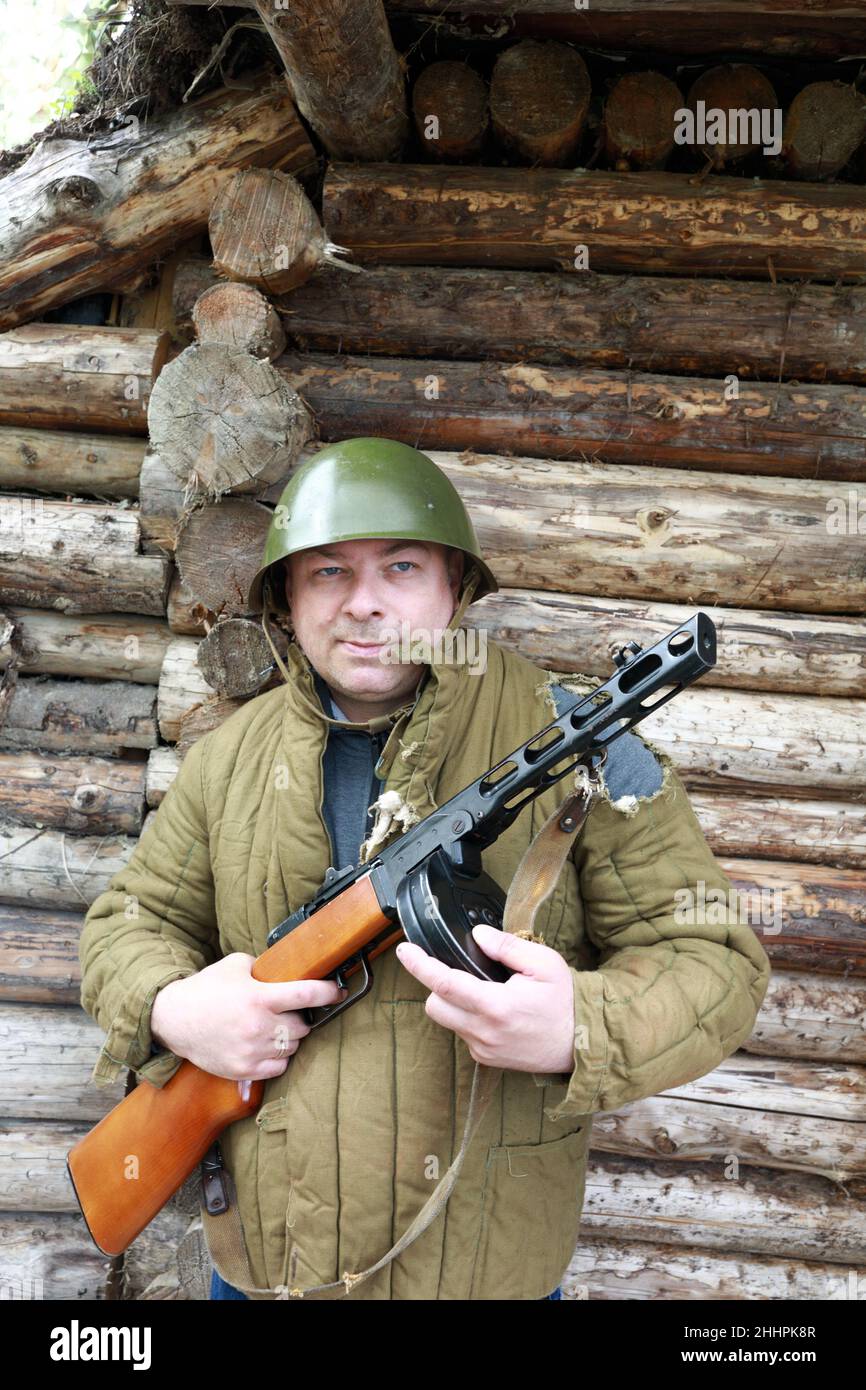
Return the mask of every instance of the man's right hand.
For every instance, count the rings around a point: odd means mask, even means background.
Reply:
[[[191,976],[170,982],[156,994],[151,1013],[151,1033],[154,1040],[209,1073],[233,1079],[263,1080],[282,1074],[303,1037],[311,1030],[298,1010],[337,1003],[347,994],[332,980],[304,980],[270,984],[254,979],[250,971],[257,957],[236,951]],[[277,1054],[278,1043],[284,1044],[281,1055]]]

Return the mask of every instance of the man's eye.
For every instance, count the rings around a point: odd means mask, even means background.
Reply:
[[[341,567],[337,566],[328,566],[319,568],[315,571],[316,575],[337,572],[341,572]]]
[[[394,562],[395,565],[404,565],[410,568],[415,568],[419,567],[414,563],[407,560],[402,561]]]

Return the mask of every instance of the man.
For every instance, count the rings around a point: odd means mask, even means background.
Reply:
[[[507,755],[576,699],[536,666],[490,640],[480,672],[434,647],[423,665],[392,646],[403,626],[455,633],[468,603],[497,587],[456,490],[428,457],[392,440],[356,439],[328,446],[296,472],[282,495],[250,594],[250,610],[267,607],[271,584],[294,629],[280,687],[255,698],[192,747],[135,855],[88,911],[81,944],[83,1005],[109,1033],[93,1077],[110,1081],[124,1066],[156,1085],[165,1084],[184,1057],[222,1077],[267,1079],[263,1105],[221,1135],[222,1158],[235,1188],[246,1258],[223,1276],[256,1299],[294,1296],[344,1280],[353,1299],[532,1299],[551,1297],[574,1251],[583,1199],[591,1118],[711,1071],[749,1035],[769,979],[769,961],[752,930],[736,921],[686,926],[677,910],[677,892],[730,886],[706,843],[674,767],[631,732],[609,745],[604,788],[536,921],[534,941],[478,925],[477,945],[516,972],[504,985],[477,980],[406,944],[377,957],[370,994],[312,1032],[299,1011],[341,998],[334,981],[258,982],[249,973],[270,929],[311,898],[329,868],[364,860]],[[414,1242],[355,1286],[351,1277],[383,1259],[412,1223],[460,1146],[476,1061],[503,1072],[444,1210]],[[531,839],[568,793],[565,782],[541,794],[483,854],[484,869],[506,889]]]

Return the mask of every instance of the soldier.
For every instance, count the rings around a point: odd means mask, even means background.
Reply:
[[[193,746],[135,854],[88,911],[81,941],[82,1005],[108,1033],[93,1079],[110,1081],[125,1067],[161,1087],[185,1058],[222,1077],[267,1081],[260,1110],[226,1129],[219,1141],[246,1247],[235,1260],[221,1251],[211,1297],[286,1298],[325,1289],[353,1299],[555,1299],[578,1236],[592,1116],[685,1083],[713,1069],[749,1036],[768,984],[769,959],[748,924],[684,921],[677,895],[731,887],[710,851],[673,764],[632,731],[611,742],[597,799],[528,940],[479,923],[473,934],[482,950],[514,972],[505,984],[479,980],[406,943],[379,955],[371,992],[312,1032],[301,1011],[345,997],[332,980],[259,983],[249,973],[272,928],[314,895],[328,868],[363,861],[518,747],[577,699],[538,666],[489,639],[481,662],[470,662],[455,640],[467,605],[497,589],[457,490],[427,456],[396,441],[362,437],[327,446],[296,472],[280,498],[248,600],[252,612],[282,609],[293,629],[280,685],[251,700]],[[400,1241],[459,1150],[475,1063],[503,1070],[443,1211],[409,1244]],[[484,868],[505,890],[533,836],[567,793],[551,786],[483,854]],[[396,638],[424,629],[430,638],[423,661]],[[221,1218],[203,1213],[208,1241]]]

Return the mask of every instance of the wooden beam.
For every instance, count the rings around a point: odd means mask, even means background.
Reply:
[[[290,352],[277,359],[273,367],[308,404],[325,439],[376,436],[399,439],[420,449],[491,451],[681,469],[846,482],[866,482],[866,391],[856,386],[742,382],[731,388],[730,378],[707,379],[495,362],[454,362],[446,359],[380,358]],[[162,394],[175,367],[171,363],[153,395]],[[181,397],[178,412],[192,418],[193,412]],[[255,424],[251,403],[246,429],[252,434]]]
[[[327,234],[362,263],[495,265],[518,268],[557,269],[580,275],[585,270],[662,274],[727,275],[763,280],[807,275],[816,280],[866,282],[866,188],[853,184],[805,184],[794,181],[715,176],[698,185],[691,174],[662,172],[615,172],[553,169],[331,163],[323,187],[323,221]]]
[[[255,0],[254,8],[270,36],[283,63],[298,109],[310,124],[331,157],[352,160],[387,160],[398,156],[409,129],[404,79],[405,63],[395,49],[381,0],[293,0],[289,6],[274,6],[273,0]]]
[[[163,331],[129,329],[112,326],[89,327],[49,323],[30,323],[0,335],[0,424],[27,428],[99,430],[144,435],[147,431],[147,409],[152,387],[167,360],[170,347],[169,335]]]
[[[606,275],[453,267],[375,265],[352,277],[325,266],[303,285],[275,301],[290,340],[298,350],[530,362],[619,370],[723,377],[732,372],[743,379],[866,383],[866,288],[638,275]],[[188,316],[197,294],[214,280],[209,263],[186,261],[178,270],[176,313]]]

